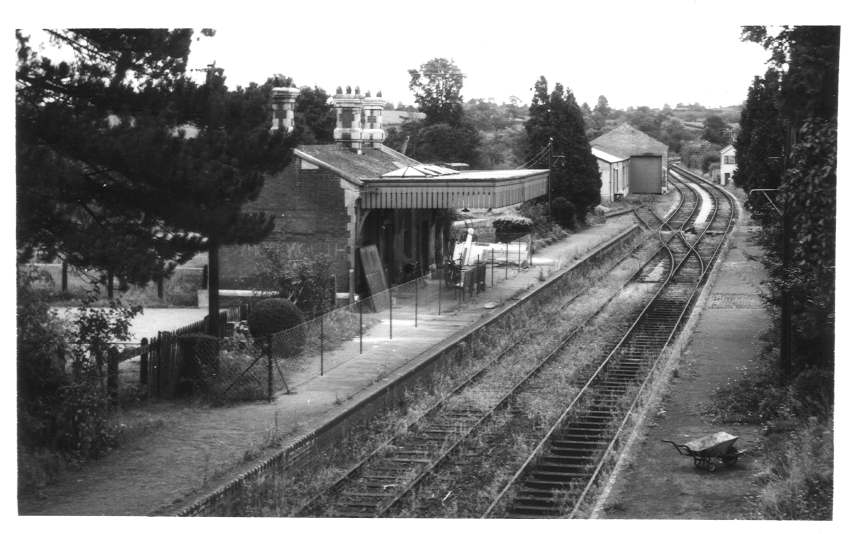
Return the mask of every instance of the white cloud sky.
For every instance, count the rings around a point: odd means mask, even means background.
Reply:
[[[190,61],[193,68],[215,61],[225,72],[230,86],[262,81],[277,72],[293,77],[298,85],[317,85],[332,93],[337,86],[356,85],[375,91],[380,89],[389,101],[412,103],[408,71],[435,57],[452,58],[466,75],[463,98],[492,98],[500,102],[514,95],[528,103],[534,82],[541,75],[572,88],[579,102],[594,104],[602,93],[615,108],[697,102],[707,105],[742,104],[753,76],[764,72],[767,55],[758,45],[739,41],[741,24],[840,23],[834,19],[837,3],[824,0],[788,1],[676,0],[516,1],[419,0],[415,2],[378,0],[357,2],[336,0],[264,2],[242,1],[219,6],[213,3],[148,0],[144,10],[123,11],[113,2],[84,2],[97,6],[83,11],[77,3],[28,15],[35,27],[102,26],[214,27],[218,35],[194,43]]]
[[[500,103],[514,94],[528,103],[534,82],[541,75],[572,88],[580,102],[594,103],[602,93],[615,108],[644,105],[655,107],[680,102],[725,105],[742,103],[752,76],[763,73],[766,54],[757,44],[739,42],[740,26],[731,22],[675,27],[664,17],[648,17],[607,19],[602,5],[598,11],[585,7],[574,11],[562,5],[531,15],[516,2],[510,7],[468,8],[451,14],[427,12],[418,16],[402,10],[372,10],[347,18],[334,18],[332,9],[310,16],[308,11],[293,13],[288,22],[280,12],[280,31],[263,31],[224,24],[217,26],[217,36],[194,43],[191,62],[198,67],[214,60],[224,69],[230,85],[261,82],[276,72],[293,77],[298,85],[318,85],[329,91],[348,84],[381,91],[389,101],[412,103],[407,71],[434,57],[451,57],[465,74],[464,98],[493,98]]]

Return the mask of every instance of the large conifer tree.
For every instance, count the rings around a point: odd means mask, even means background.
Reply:
[[[131,30],[62,30],[49,32],[56,43],[71,47],[75,60],[56,64],[36,53],[28,44],[28,39],[18,31],[17,108],[18,261],[27,261],[36,250],[59,255],[74,265],[105,269],[139,283],[160,278],[199,251],[208,250],[210,271],[210,313],[217,313],[217,249],[227,243],[257,242],[271,231],[273,220],[260,214],[242,213],[241,206],[258,195],[265,173],[283,168],[291,158],[292,137],[270,132],[269,84],[228,91],[221,69],[210,68],[205,85],[197,85],[184,76],[192,30]]]
[[[601,182],[597,164],[588,141],[581,109],[570,89],[564,92],[563,86],[557,82],[553,91],[549,93],[547,80],[543,75],[535,84],[535,92],[529,111],[529,118],[525,124],[528,142],[528,156],[531,157],[542,149],[552,140],[552,150],[551,193],[553,198],[563,197],[575,206],[575,212],[579,220],[583,220],[590,209],[599,203]],[[538,162],[537,167],[548,166],[548,160]]]

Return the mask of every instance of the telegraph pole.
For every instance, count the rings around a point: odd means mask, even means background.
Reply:
[[[548,161],[549,173],[547,182],[548,186],[547,192],[548,194],[548,209],[549,217],[553,216],[552,215],[551,208],[551,192],[552,166],[553,137],[550,136],[548,146]]]

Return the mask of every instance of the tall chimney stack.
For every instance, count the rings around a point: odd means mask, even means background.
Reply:
[[[300,92],[298,88],[292,87],[274,87],[272,90],[272,122],[271,131],[283,130],[286,134],[292,132],[294,128],[294,107],[295,101]]]
[[[382,114],[386,101],[382,98],[382,94],[378,92],[376,97],[372,97],[368,93],[363,100],[363,140],[368,146],[375,147],[382,144],[385,138],[385,133],[382,127]]]
[[[337,93],[334,97],[334,105],[336,109],[337,119],[336,127],[334,130],[334,139],[337,143],[357,151],[361,150],[363,137],[362,121],[363,99],[358,87],[353,95],[349,85],[343,95],[341,87],[337,89]]]

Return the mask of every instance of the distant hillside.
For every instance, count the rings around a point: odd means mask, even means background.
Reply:
[[[672,110],[672,115],[681,120],[689,127],[689,123],[697,123],[701,125],[706,117],[712,115],[716,115],[720,117],[727,123],[738,123],[740,119],[740,114],[743,106],[730,106],[718,108],[713,108],[693,109],[688,106],[683,107],[677,107]]]

